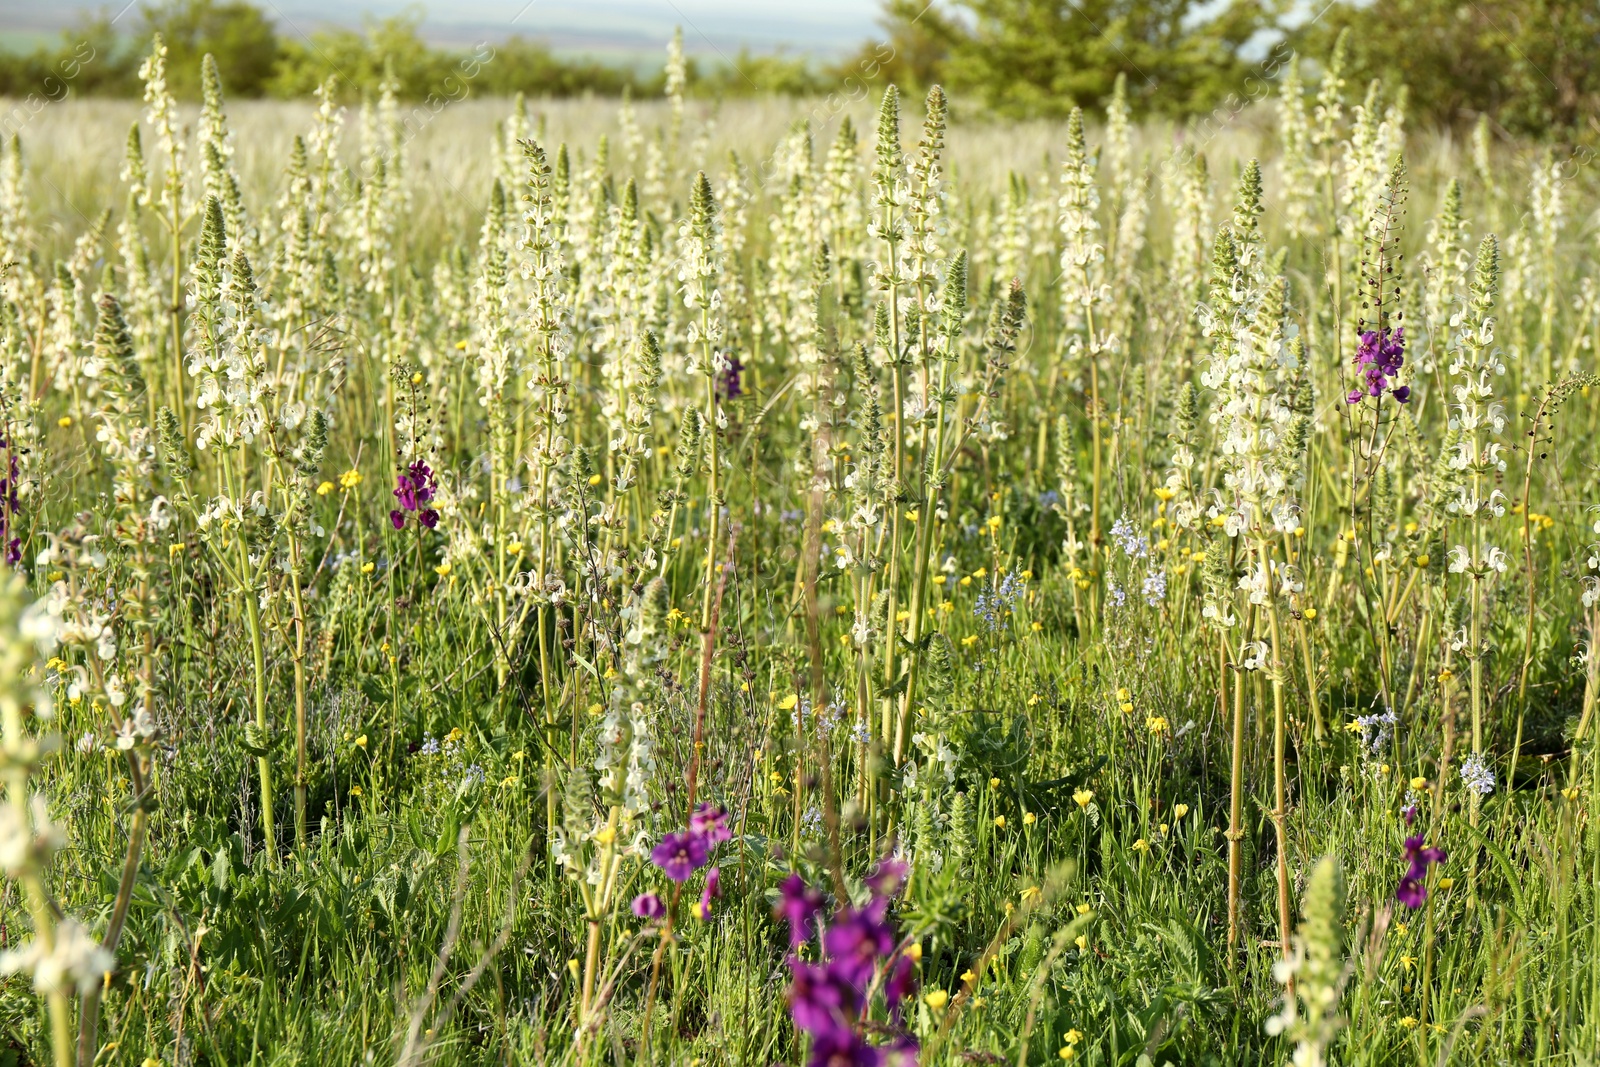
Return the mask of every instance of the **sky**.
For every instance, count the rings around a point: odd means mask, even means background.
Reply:
[[[438,44],[457,45],[502,40],[514,34],[547,39],[558,50],[602,55],[658,52],[677,24],[683,26],[686,49],[693,55],[730,57],[742,46],[757,51],[782,50],[797,54],[835,55],[849,50],[877,31],[878,0],[478,0],[428,0],[410,4],[396,0],[250,0],[276,20],[284,36],[296,36],[330,24],[359,27],[364,15],[383,17],[421,10],[424,36]],[[107,9],[107,0],[0,0],[0,35],[13,36],[51,33],[71,25],[84,14]],[[110,12],[115,15],[128,0],[110,0]],[[137,5],[123,19],[134,21]]]

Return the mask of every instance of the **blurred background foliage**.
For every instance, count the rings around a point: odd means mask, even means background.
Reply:
[[[742,51],[730,62],[689,61],[688,92],[702,97],[859,95],[863,86],[893,82],[914,93],[936,82],[1003,118],[1058,117],[1079,106],[1093,111],[1108,98],[1117,75],[1125,75],[1135,115],[1183,118],[1241,108],[1267,95],[1264,86],[1282,76],[1289,54],[1327,55],[1341,30],[1351,30],[1348,81],[1356,87],[1378,79],[1390,95],[1405,87],[1413,121],[1439,127],[1466,127],[1484,115],[1510,133],[1552,133],[1586,141],[1600,136],[1600,4],[1588,0],[1337,0],[1316,12],[1289,0],[884,0],[881,35],[841,58]],[[301,39],[281,33],[267,10],[245,0],[163,0],[115,27],[109,13],[88,19],[53,44],[0,54],[0,96],[137,95],[137,68],[153,32],[167,39],[174,87],[181,98],[198,99],[199,56],[215,53],[230,97],[304,97],[331,75],[350,100],[375,94],[388,69],[402,97],[527,94],[536,97],[660,95],[663,72],[556,52],[538,40],[518,36],[462,49],[438,47],[424,39],[420,12],[368,21],[363,29],[328,28]]]

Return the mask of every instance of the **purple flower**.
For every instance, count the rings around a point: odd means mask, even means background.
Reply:
[[[725,398],[731,400],[737,398],[742,395],[742,372],[745,367],[736,354],[730,354],[728,367],[724,374],[723,381]]]
[[[915,995],[917,988],[917,983],[912,959],[902,954],[890,965],[884,988],[886,1001],[891,1012],[897,1012],[900,1004]]]
[[[666,909],[664,903],[656,893],[645,893],[637,896],[633,899],[631,906],[633,913],[638,917],[646,919],[653,919],[658,918],[665,914]]]
[[[866,878],[866,883],[875,898],[889,898],[898,893],[908,874],[908,865],[903,861],[891,858],[883,859],[874,872]]]
[[[892,954],[895,942],[892,932],[880,914],[872,914],[878,909],[863,909],[846,908],[830,923],[823,937],[824,948],[831,958],[828,964],[830,971],[857,989],[865,989],[873,974],[878,959]]]
[[[697,917],[703,920],[709,919],[712,912],[712,900],[720,897],[720,875],[719,868],[713,866],[708,872],[705,885],[698,903]]]
[[[820,891],[807,885],[799,874],[791,874],[779,885],[779,900],[774,910],[775,916],[789,923],[791,947],[797,947],[811,937],[816,919],[823,906],[824,898]]]
[[[846,1027],[845,1012],[855,1008],[858,998],[854,989],[837,981],[826,967],[805,962],[796,957],[790,957],[788,961],[792,976],[789,998],[793,1020],[797,1029],[814,1034]]]
[[[390,511],[390,520],[396,529],[404,528],[405,512],[418,512],[420,524],[429,529],[435,528],[439,517],[438,512],[428,506],[436,491],[434,473],[425,461],[419,459],[411,463],[404,473],[397,476],[397,486],[393,493],[401,508]]]
[[[1423,847],[1423,835],[1417,834],[1406,838],[1404,842],[1404,857],[1409,865],[1406,875],[1402,877],[1396,891],[1396,899],[1408,908],[1415,909],[1421,907],[1428,897],[1425,882],[1427,871],[1431,865],[1444,862],[1447,857],[1445,850],[1434,847]]]
[[[694,871],[705,865],[708,858],[709,849],[704,837],[688,832],[668,833],[651,853],[652,862],[662,870],[670,880],[680,883],[687,880]]]
[[[727,825],[727,813],[720,807],[702,803],[689,818],[689,833],[702,837],[709,848],[731,839],[731,832]]]
[[[1404,344],[1403,327],[1391,330],[1386,327],[1381,331],[1365,331],[1360,336],[1360,344],[1353,362],[1362,369],[1363,385],[1350,391],[1346,398],[1348,403],[1357,404],[1367,397],[1380,398],[1389,386],[1389,379],[1397,375],[1404,361]],[[1390,390],[1398,403],[1407,403],[1411,394],[1408,386],[1398,386]]]
[[[834,1027],[814,1033],[809,1067],[880,1067],[882,1057],[879,1049],[867,1043],[863,1037],[849,1027]]]

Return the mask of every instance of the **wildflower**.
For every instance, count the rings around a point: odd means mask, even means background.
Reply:
[[[435,572],[441,577],[448,577],[452,570],[452,566],[448,560],[441,563],[434,568]]]
[[[1180,803],[1174,806],[1173,813],[1174,819],[1182,819],[1190,810],[1188,804]]]
[[[340,475],[339,482],[340,487],[347,490],[357,487],[362,482],[362,475],[357,469],[351,469]]]
[[[368,742],[368,738],[366,734],[362,734],[356,738],[354,744],[358,747],[364,749],[367,747]]]
[[[1086,808],[1093,799],[1095,795],[1093,791],[1086,789],[1081,789],[1073,793],[1073,799],[1080,808]]]
[[[0,953],[0,973],[32,972],[34,988],[41,994],[64,993],[75,987],[80,993],[91,991],[114,965],[114,959],[80,922],[70,917],[56,925],[53,944],[47,951],[39,940],[30,941],[19,948]]]
[[[406,471],[397,476],[397,486],[393,493],[401,507],[390,511],[389,516],[392,525],[397,530],[404,528],[407,511],[417,513],[420,525],[431,530],[436,527],[439,519],[439,513],[429,505],[436,491],[433,471],[424,461],[419,459],[410,464]]]
[[[1415,909],[1421,907],[1427,897],[1427,890],[1424,884],[1428,867],[1445,861],[1447,854],[1441,849],[1423,847],[1423,837],[1419,834],[1404,839],[1404,856],[1409,865],[1406,875],[1401,879],[1396,892],[1396,899],[1408,908]]]
[[[1134,843],[1132,847],[1134,851],[1142,852],[1148,852],[1150,847],[1148,841],[1143,838],[1139,838]]]
[[[363,574],[372,574],[375,568],[375,565],[371,560],[362,564],[359,571]]]
[[[731,840],[731,833],[727,826],[727,814],[722,808],[702,803],[690,817],[689,824],[689,833],[701,837],[709,847]]]
[[[1402,404],[1409,400],[1410,391],[1408,386],[1389,387],[1388,379],[1397,375],[1404,361],[1404,327],[1399,327],[1392,330],[1386,327],[1381,331],[1365,331],[1360,336],[1360,343],[1354,361],[1362,370],[1365,381],[1364,388],[1353,389],[1346,398],[1349,404],[1358,404],[1366,397],[1381,398],[1386,389]]]
[[[1024,813],[1023,818],[1024,825],[1030,826],[1035,824],[1037,820],[1037,815],[1033,812],[1029,811]]]
[[[326,496],[332,492],[335,488],[334,482],[326,481],[322,481],[317,487],[316,491],[318,496]]]
[[[694,871],[705,865],[709,854],[709,847],[704,837],[687,831],[667,834],[651,853],[652,862],[663,871],[670,880],[677,882],[686,881]]]
[[[705,884],[700,899],[694,906],[694,912],[697,918],[705,920],[710,919],[712,908],[712,901],[721,897],[719,868],[713,867],[708,871]]]
[[[809,886],[799,874],[791,874],[779,885],[779,899],[774,908],[774,915],[789,924],[791,947],[797,947],[811,937],[816,919],[823,907],[824,898],[821,892]]]
[[[993,818],[994,826],[998,829],[1004,829],[1006,822],[1005,815],[1000,815]]]
[[[1086,902],[1082,902],[1075,907],[1075,910],[1078,915],[1082,916],[1090,914],[1092,907],[1090,903]]]
[[[936,1012],[941,1011],[949,1001],[949,994],[943,989],[934,989],[925,994],[923,999],[930,1009]]]
[[[1494,772],[1481,753],[1473,753],[1464,760],[1460,769],[1460,776],[1466,787],[1481,796],[1486,796],[1494,792],[1496,781]]]

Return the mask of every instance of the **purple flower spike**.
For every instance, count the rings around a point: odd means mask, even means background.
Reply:
[[[708,858],[708,847],[703,837],[689,832],[668,833],[651,853],[652,862],[662,870],[670,880],[681,883],[689,878],[694,871],[705,865]]]
[[[1364,388],[1352,389],[1346,396],[1347,403],[1356,404],[1368,396],[1377,399],[1389,388],[1389,380],[1397,375],[1404,362],[1404,344],[1403,327],[1390,330],[1386,327],[1381,331],[1365,331],[1360,336],[1360,344],[1353,362],[1359,367],[1365,383]],[[1406,386],[1398,386],[1390,390],[1396,401],[1403,404],[1409,401],[1410,389]]]
[[[790,874],[779,886],[779,900],[774,910],[777,917],[789,923],[791,947],[797,947],[810,939],[818,915],[824,904],[823,894],[818,890],[808,886],[799,874]]]
[[[656,919],[665,914],[666,910],[664,903],[656,893],[645,893],[634,898],[631,907],[634,914],[638,917],[645,919]]]
[[[390,512],[391,522],[397,530],[404,527],[406,512],[417,512],[421,526],[430,529],[436,528],[439,518],[438,512],[428,506],[435,494],[436,488],[433,471],[423,460],[416,460],[409,465],[405,472],[397,476],[396,488],[393,493],[401,508]]]
[[[848,1027],[834,1027],[815,1034],[809,1063],[810,1067],[881,1067],[882,1057],[880,1050],[866,1042],[863,1037]]]
[[[844,1012],[856,1008],[855,990],[834,981],[827,968],[790,957],[788,962],[792,976],[789,998],[793,1020],[797,1029],[814,1034],[846,1028],[844,1024]]]
[[[881,916],[872,914],[875,909],[859,909],[847,908],[834,919],[824,934],[823,941],[825,950],[832,958],[828,964],[830,972],[857,989],[864,990],[871,980],[878,958],[888,956],[894,949],[894,936]]]
[[[1427,899],[1426,876],[1429,866],[1446,861],[1447,854],[1444,850],[1434,847],[1423,847],[1423,835],[1417,834],[1406,838],[1404,842],[1404,857],[1409,865],[1407,873],[1401,880],[1396,892],[1396,899],[1407,907],[1413,909],[1419,908]]]

